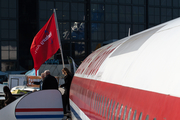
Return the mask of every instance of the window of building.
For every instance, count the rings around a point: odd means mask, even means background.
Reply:
[[[158,6],[160,5],[160,0],[150,0],[148,1],[149,5],[152,5],[155,6],[153,5]]]
[[[102,23],[91,23],[91,39],[94,41],[103,41],[104,39],[104,24]]]
[[[119,1],[117,0],[105,0],[105,2],[110,3],[117,3]]]
[[[16,0],[1,0],[1,17],[5,18],[9,17],[10,18],[16,18],[16,2],[17,4]]]
[[[86,1],[84,0],[73,0],[71,1],[76,1],[77,2],[78,1],[83,2],[81,1]]]
[[[69,5],[70,7],[69,2],[55,2],[55,4],[57,11],[56,12],[58,21],[59,20],[69,20],[69,15],[70,11],[68,10],[70,9]]]
[[[7,71],[15,71],[17,67],[17,63],[15,62],[1,62],[1,71],[4,71],[2,72]]]
[[[16,39],[17,38],[16,33],[16,28],[17,30],[16,23],[17,23],[16,20],[1,20],[1,38],[8,39]]]
[[[133,18],[132,18],[134,23],[144,23],[145,21],[144,16],[145,18],[144,14],[145,16],[145,12],[144,7],[142,7],[134,6],[133,9]]]
[[[149,7],[149,23],[152,24],[159,24],[160,22],[160,9],[159,8]]]
[[[73,36],[71,35],[71,29],[70,28],[75,29],[73,28],[73,25],[71,27],[69,22],[60,22],[58,23],[59,31],[60,31],[60,33],[62,33],[62,34],[60,34],[60,38],[61,38],[61,40],[63,41],[63,40],[70,40],[71,37]],[[72,24],[73,24],[73,23]]]
[[[118,24],[106,24],[105,27],[105,38],[106,42],[108,40],[118,39]]]
[[[178,0],[173,0],[173,7],[179,7],[180,5],[180,1]]]
[[[165,6],[170,7],[172,6],[172,0],[162,0],[161,2],[161,6]]]
[[[120,5],[119,8],[119,21],[122,22],[131,22],[131,6]]]
[[[72,52],[73,50],[72,54],[72,58],[77,59],[81,59],[85,57],[85,42],[71,42],[72,46]]]
[[[52,1],[43,1],[41,0],[39,3],[39,8],[40,12],[39,10],[40,14],[39,15],[40,19],[44,19],[48,20],[52,14],[53,12],[54,6],[54,2]]]
[[[119,0],[119,3],[124,4],[125,3],[130,4],[131,2],[131,0]]]
[[[85,11],[84,4],[82,3],[71,3],[71,19],[74,20],[81,20],[81,21],[85,19],[84,17],[85,15]]]
[[[105,12],[104,8],[104,4],[91,4],[91,20],[94,21],[104,21],[104,17],[105,15],[104,10]]]
[[[132,30],[133,33],[137,33],[143,31],[144,29],[144,25],[133,25]]]
[[[83,22],[72,22],[71,25],[71,40],[84,40],[85,38],[85,32],[84,34],[85,27],[85,23]]]
[[[1,59],[4,60],[17,60],[17,48],[16,41],[1,41]]]
[[[172,19],[172,9],[162,8],[161,9],[161,23],[168,21]]]
[[[144,0],[133,0],[133,2],[132,0],[133,4],[138,5],[144,5]]]
[[[180,15],[180,10],[178,9],[173,9],[173,18],[178,18]]]
[[[118,6],[116,5],[105,5],[105,21],[118,21]]]

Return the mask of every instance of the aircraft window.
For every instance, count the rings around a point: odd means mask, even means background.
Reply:
[[[142,113],[141,111],[139,118],[139,120],[143,119],[142,118]]]
[[[96,112],[98,113],[99,100],[99,95],[97,96],[96,105]]]
[[[90,91],[90,96],[89,99],[90,97],[89,103],[89,107],[91,103],[92,91]]]
[[[106,101],[106,97],[105,99],[103,108],[103,112],[102,116],[104,116],[104,112]]]
[[[99,96],[98,105],[98,114],[100,114],[100,110],[99,112],[100,108],[101,100],[101,95]]]
[[[112,104],[112,100],[111,100],[109,108],[108,116],[108,120],[109,120],[110,116],[110,113]]]
[[[123,105],[122,103],[120,110],[118,120],[120,120],[123,107]]]
[[[100,115],[102,115],[103,106],[104,96],[103,97],[101,102],[101,106]]]
[[[108,106],[109,100],[108,98],[107,102],[105,114],[105,119],[107,115]]]
[[[82,96],[83,89],[81,87],[80,92],[80,99],[82,99],[82,98],[83,94]]]
[[[117,113],[119,105],[119,103],[117,103],[116,108],[114,119],[115,120],[116,120]]]
[[[99,98],[99,103],[98,112],[100,115],[101,105],[101,101],[102,97],[101,94]]]
[[[79,85],[77,88],[78,93],[77,97],[78,96],[79,99],[79,90],[80,92],[79,87],[80,89]]]
[[[84,93],[86,94],[84,94],[86,100],[87,99],[88,97],[88,90],[84,90],[86,91]],[[88,102],[87,101],[87,100],[84,101]]]
[[[156,118],[152,119],[155,120],[156,120]]]
[[[138,112],[136,110],[134,111],[133,120],[135,120],[136,116],[136,112]]]
[[[113,107],[111,113],[111,120],[112,120],[114,108],[115,106],[115,102],[114,100]]]
[[[87,100],[86,101],[89,106],[89,92],[91,91],[87,90],[86,98]]]
[[[145,119],[145,120],[149,120],[149,115],[147,115]]]
[[[98,94],[96,94],[95,105],[94,104],[94,109],[96,112],[97,104]]]
[[[90,96],[90,92],[92,92],[88,90],[87,97],[87,103],[89,106]]]
[[[130,108],[128,115],[128,120],[130,120],[131,110],[133,109]]]
[[[127,110],[127,106],[126,106],[124,111],[123,120],[125,120],[126,112]]]
[[[94,93],[92,91],[92,96],[91,103],[91,107],[93,107],[93,99]]]
[[[98,114],[99,112],[98,113],[99,108],[99,102],[100,96],[99,94],[97,101],[97,105],[96,110]]]
[[[92,107],[93,109],[95,105],[95,101],[96,93],[94,93],[93,105]]]
[[[81,96],[81,87],[79,87],[79,99]]]

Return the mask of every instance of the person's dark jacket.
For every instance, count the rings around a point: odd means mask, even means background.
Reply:
[[[70,86],[72,81],[73,75],[71,74],[69,74],[65,76],[64,79],[65,83],[60,86],[65,88],[65,92],[62,96],[63,102],[63,106],[64,110],[63,108],[64,115],[65,114],[70,111],[70,105],[69,98]]]
[[[9,104],[15,100],[17,99],[13,96],[12,95],[11,93],[6,93],[5,95],[5,99],[4,104],[8,105]]]
[[[70,87],[72,81],[73,75],[71,74],[69,74],[65,76],[64,79],[65,83],[60,86],[63,87],[64,87],[67,93],[69,93]]]
[[[58,83],[55,77],[50,75],[48,75],[44,78],[42,86],[42,90],[49,89],[57,89],[58,91]]]
[[[38,82],[34,82],[35,85],[41,85],[39,86],[40,90],[42,90],[42,86],[43,82],[42,80]]]

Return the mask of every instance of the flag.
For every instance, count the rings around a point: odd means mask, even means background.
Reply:
[[[59,43],[57,30],[56,27],[55,17],[54,12],[48,21],[43,27],[36,35],[33,40],[32,44],[31,45],[30,51],[33,58],[34,64],[34,69],[37,71],[43,63],[55,54],[60,47]]]

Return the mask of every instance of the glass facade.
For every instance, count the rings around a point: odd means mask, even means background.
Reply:
[[[91,53],[100,47],[111,42],[116,40],[121,39],[127,36],[130,29],[131,35],[167,21],[171,20],[180,16],[180,0],[0,0],[0,10],[1,8],[0,17],[0,51],[1,71],[17,70],[21,70],[21,68],[28,70],[33,68],[33,62],[32,57],[30,53],[30,47],[33,39],[36,34],[45,24],[51,15],[52,15],[54,7],[56,10],[61,41],[65,63],[68,63],[67,56],[71,56],[75,61],[78,65]],[[59,51],[51,58],[61,61],[61,56]]]
[[[85,27],[86,22],[85,17],[86,11],[85,6],[86,8],[86,2],[83,0],[76,1],[78,0],[71,1],[67,0],[66,1],[56,0],[48,0],[50,1],[44,0],[39,0],[39,13],[43,15],[39,15],[39,28],[42,28],[52,14],[53,12],[53,8],[56,8],[56,11],[58,23],[60,34],[61,44],[63,51],[64,58],[66,63],[68,62],[67,60],[67,56],[70,56],[74,58],[75,60],[80,62],[81,61],[87,56],[85,51],[86,39],[85,37],[86,31],[85,32],[86,26]],[[59,59],[61,62],[61,56],[59,52],[54,56],[54,59]]]
[[[17,30],[18,23],[18,19],[17,12],[18,14],[17,5],[17,0],[0,0],[0,10],[1,8],[0,17],[0,37],[1,55],[1,60],[0,58],[1,64],[1,71],[17,70],[18,58],[17,50],[19,49],[17,48],[18,42],[18,28]]]
[[[52,13],[52,8],[56,8],[57,12],[57,16],[60,33],[61,41],[65,60],[67,56],[72,56],[75,60],[76,63],[80,64],[82,60],[92,52],[103,45],[119,39],[121,39],[127,36],[130,30],[131,35],[151,27],[178,17],[179,17],[179,7],[180,2],[177,0],[148,0],[150,1],[144,0],[70,0],[39,0],[39,14],[40,12],[39,18],[40,28],[44,25]],[[53,57],[61,60],[60,54]]]

